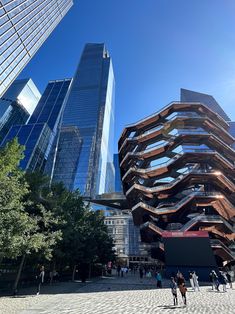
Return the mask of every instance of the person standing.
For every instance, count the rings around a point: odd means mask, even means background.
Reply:
[[[121,267],[118,263],[117,270],[118,277],[120,277],[120,275]]]
[[[125,268],[123,267],[121,267],[121,277],[124,277]]]
[[[44,282],[45,273],[44,266],[41,266],[39,270],[39,272],[36,276],[37,284],[37,291],[36,295],[39,295],[40,294],[41,286]]]
[[[178,273],[177,276],[178,277],[177,282],[179,288],[183,301],[184,305],[186,305],[186,293],[187,289],[185,284],[185,280],[182,274],[183,273]]]
[[[171,281],[170,286],[173,297],[174,306],[177,305],[178,305],[177,292],[177,283],[175,281],[174,277],[171,277]]]
[[[219,282],[222,284],[223,288],[223,292],[227,292],[226,286],[227,284],[227,280],[226,276],[224,272],[220,271],[219,276]]]
[[[217,290],[218,283],[218,278],[216,272],[213,270],[212,270],[209,275],[212,287],[212,290],[216,289],[217,291],[218,289]]]
[[[157,287],[158,288],[162,288],[162,277],[159,271],[156,273]]]
[[[232,281],[231,276],[229,272],[226,273],[227,281],[229,284],[229,286],[232,290]]]
[[[194,287],[195,292],[197,288],[199,292],[200,290],[198,281],[198,277],[195,271],[192,273],[192,276],[195,289]]]
[[[189,275],[189,279],[192,290],[196,291],[195,290],[195,287],[193,277],[193,272],[190,271]]]

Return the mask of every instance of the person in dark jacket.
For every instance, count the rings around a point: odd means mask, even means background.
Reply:
[[[177,305],[178,305],[177,292],[177,284],[174,278],[175,277],[171,277],[171,281],[170,286],[173,297],[174,306]]]
[[[186,301],[186,293],[187,289],[185,284],[185,280],[182,274],[183,273],[178,273],[177,276],[177,284],[179,288],[183,301],[183,302],[185,306],[187,302]]]
[[[37,288],[37,293],[35,294],[39,295],[40,294],[41,286],[44,282],[45,272],[44,266],[41,266],[39,269],[37,276],[36,274]]]
[[[218,278],[219,282],[219,283],[223,285],[223,292],[227,292],[226,286],[227,284],[227,280],[226,276],[224,272],[220,271],[219,274]],[[219,291],[219,286],[217,290]]]
[[[232,289],[232,283],[231,274],[230,276],[229,272],[226,273],[227,281],[228,282],[231,289]]]

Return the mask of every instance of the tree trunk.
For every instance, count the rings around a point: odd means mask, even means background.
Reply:
[[[77,265],[74,265],[73,270],[72,277],[72,281],[75,281],[75,276]]]
[[[21,260],[18,270],[17,274],[13,287],[13,295],[16,295],[17,293],[17,289],[19,281],[22,271],[26,256],[26,254],[24,254],[21,259]]]

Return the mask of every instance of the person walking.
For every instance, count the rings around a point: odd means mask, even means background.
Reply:
[[[39,271],[37,275],[36,274],[37,286],[37,291],[36,295],[39,295],[40,294],[41,286],[44,282],[45,272],[44,266],[41,266],[39,269]]]
[[[218,284],[219,286],[218,277],[216,273],[215,270],[212,270],[209,275],[212,287],[212,290],[218,290],[217,288]]]
[[[232,281],[231,276],[229,272],[226,273],[227,281],[229,284],[229,286],[232,290]]]
[[[200,290],[198,281],[198,277],[195,271],[192,273],[192,275],[194,286],[195,287],[194,289],[196,292],[196,288],[199,292]]]
[[[171,277],[171,281],[170,286],[173,297],[174,306],[178,305],[177,290],[177,284],[174,278],[175,277]]]
[[[193,277],[193,273],[191,270],[189,274],[189,279],[192,290],[195,291],[195,287]]]
[[[177,275],[177,284],[179,288],[182,298],[184,304],[185,306],[187,302],[186,299],[186,295],[187,289],[185,284],[185,280],[182,274],[183,273],[178,272]]]
[[[156,273],[157,287],[158,288],[162,288],[162,277],[159,271]]]
[[[227,278],[226,278],[224,273],[221,271],[219,273],[218,279],[219,283],[217,291],[218,290],[219,292],[219,285],[222,284],[223,288],[223,292],[227,292],[226,286],[227,282]]]

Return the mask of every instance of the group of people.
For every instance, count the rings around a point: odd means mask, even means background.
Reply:
[[[217,274],[215,270],[212,270],[210,273],[210,278],[212,286],[212,290],[215,290],[220,291],[219,288],[221,284],[223,288],[223,292],[226,292],[227,290],[227,284],[229,284],[229,286],[232,290],[232,280],[231,276],[229,272],[221,271],[220,270]]]
[[[173,299],[174,305],[178,305],[178,303],[177,288],[178,288],[181,294],[183,301],[184,305],[188,304],[187,303],[186,296],[187,288],[186,286],[184,277],[182,273],[178,271],[178,272],[175,279],[175,277],[171,277],[171,281],[170,286],[173,297]]]
[[[44,284],[45,280],[45,268],[42,264],[42,266],[38,267],[36,275],[37,290],[36,293],[38,295],[40,294],[41,286]],[[50,270],[49,276],[50,278],[49,281],[51,285],[54,282],[58,281],[59,275],[57,271],[55,270],[51,271]]]
[[[125,274],[127,275],[129,270],[129,268],[125,266],[126,267],[119,265],[117,267],[117,273],[118,277],[124,277],[124,273]]]

